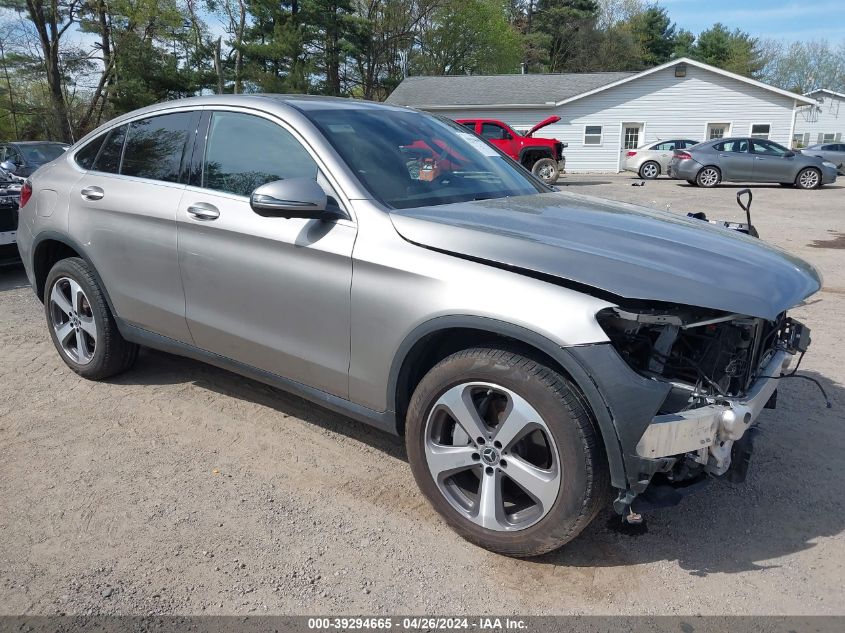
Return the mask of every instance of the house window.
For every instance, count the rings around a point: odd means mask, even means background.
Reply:
[[[712,140],[714,139],[723,138],[729,134],[730,124],[726,123],[709,123],[707,127],[707,140]]]
[[[770,132],[770,124],[753,124],[751,127],[751,137],[756,138],[768,139]]]
[[[590,125],[585,126],[584,145],[602,145],[602,126]]]
[[[793,133],[792,146],[793,148],[797,148],[804,147],[803,137],[803,133]]]
[[[821,135],[822,138],[820,140],[821,143],[832,143],[836,140],[835,136],[837,136],[833,133],[826,133]]]

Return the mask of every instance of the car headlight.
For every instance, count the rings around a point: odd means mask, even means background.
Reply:
[[[836,165],[828,161],[823,161],[822,165],[825,167],[833,169],[836,169],[837,167]]]

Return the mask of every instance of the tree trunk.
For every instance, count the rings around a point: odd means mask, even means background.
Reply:
[[[0,39],[0,60],[2,63],[9,96],[9,107],[12,120],[15,138],[17,141],[20,137],[17,121],[16,110],[13,92],[5,56],[5,52],[2,41]]]
[[[36,28],[43,53],[49,94],[57,132],[60,140],[68,143],[73,142],[73,133],[69,118],[66,100],[62,88],[62,79],[59,58],[59,39],[64,30],[60,31],[57,24],[55,4],[47,17],[45,14],[42,0],[27,0],[26,4],[33,22]]]

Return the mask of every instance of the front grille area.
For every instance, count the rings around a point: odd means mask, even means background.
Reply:
[[[17,205],[10,207],[4,205],[0,200],[0,232],[15,231],[17,230],[18,222],[18,216]]]

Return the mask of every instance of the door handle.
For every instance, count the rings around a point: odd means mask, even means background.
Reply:
[[[762,161],[766,159],[762,157],[755,157],[755,160]]]
[[[215,206],[208,203],[199,202],[201,203],[195,203],[187,207],[187,212],[194,217],[200,220],[208,221],[217,219],[220,215],[219,211]]]
[[[83,198],[89,200],[101,200],[104,196],[104,191],[102,188],[95,186],[89,186],[82,189],[80,193]]]

